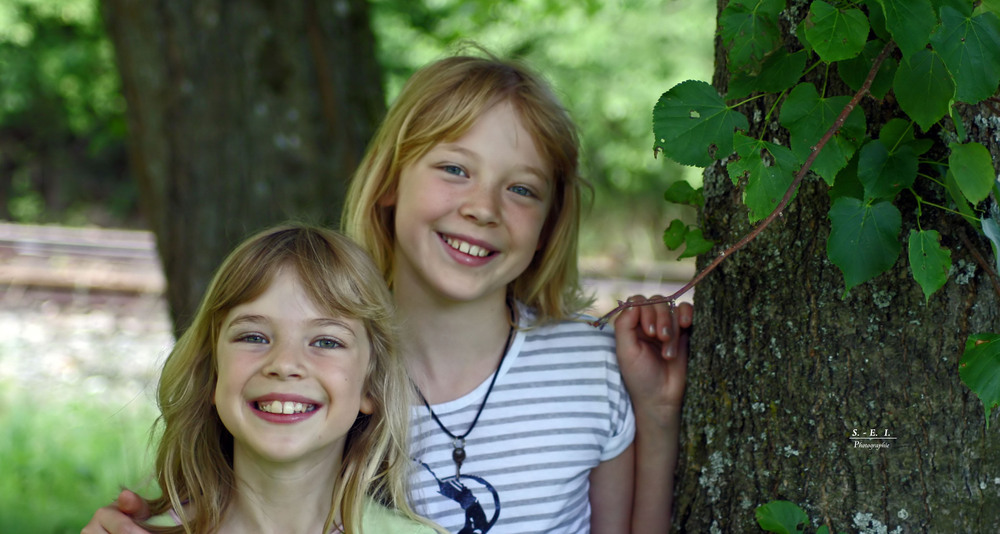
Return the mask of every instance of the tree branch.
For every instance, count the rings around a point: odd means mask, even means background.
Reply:
[[[652,299],[637,303],[618,301],[618,306],[591,324],[602,329],[614,315],[630,307],[664,303],[673,305],[678,298],[699,283],[706,275],[717,267],[724,259],[742,248],[755,238],[780,215],[789,202],[821,150],[843,125],[847,118],[868,91],[882,63],[893,49],[894,44],[891,40],[885,46],[875,60],[863,84],[837,117],[833,124],[811,150],[810,154],[798,172],[776,208],[757,226],[737,243],[720,253],[708,266],[703,269],[689,282],[670,296]]]

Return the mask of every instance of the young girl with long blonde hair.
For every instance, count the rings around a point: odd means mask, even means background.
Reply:
[[[165,362],[158,387],[162,432],[156,455],[156,474],[163,495],[149,504],[156,517],[147,527],[162,532],[212,533],[241,532],[323,533],[334,532],[393,532],[428,533],[435,530],[413,513],[406,498],[408,409],[413,394],[398,354],[391,296],[369,257],[348,239],[329,230],[297,225],[272,228],[247,239],[225,259],[212,281],[194,319]]]

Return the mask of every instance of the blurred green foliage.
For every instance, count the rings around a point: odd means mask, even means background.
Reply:
[[[124,144],[125,135],[124,100],[121,95],[111,47],[103,32],[96,0],[6,0],[0,4],[0,188],[0,218],[22,222],[101,223],[121,225],[137,215],[135,187],[128,175]]]
[[[0,479],[0,533],[61,533],[78,532],[89,520],[96,509],[109,503],[123,485],[152,496],[156,486],[148,475],[151,471],[151,457],[145,446],[156,411],[151,399],[140,397],[123,403],[122,397],[103,391],[87,391],[87,384],[65,389],[47,387],[45,396],[22,385],[0,382],[0,456],[3,460]]]
[[[462,40],[473,40],[499,55],[521,57],[551,81],[581,128],[585,174],[595,187],[595,204],[584,224],[583,253],[600,250],[625,262],[636,257],[667,253],[659,239],[670,218],[693,217],[694,211],[665,204],[662,191],[681,178],[699,186],[701,173],[661,158],[653,159],[651,119],[652,107],[663,90],[685,79],[710,77],[715,3],[677,0],[512,0],[500,3],[487,0],[369,0],[389,101],[415,68],[453,52]],[[111,46],[103,31],[97,0],[3,0],[0,11],[0,220],[78,225],[141,226],[136,189],[127,167],[125,108]]]

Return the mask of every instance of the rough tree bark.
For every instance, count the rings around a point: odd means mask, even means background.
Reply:
[[[213,270],[233,245],[250,232],[291,217],[336,227],[347,183],[384,109],[384,97],[365,0],[275,2],[268,0],[229,2],[218,0],[102,0],[102,13],[114,47],[128,110],[131,169],[140,186],[141,204],[157,242],[168,284],[166,295],[176,331],[185,327]]]
[[[905,250],[892,270],[843,294],[843,275],[826,257],[830,202],[821,179],[808,177],[785,213],[756,240],[724,262],[697,287],[696,326],[684,415],[674,529],[686,532],[760,532],[754,517],[755,507],[778,498],[802,505],[813,521],[807,532],[826,524],[835,532],[992,532],[1000,522],[1000,427],[995,414],[987,432],[981,402],[959,381],[958,361],[969,333],[1000,331],[1000,292],[976,254],[991,259],[990,245],[957,216],[925,209],[919,223],[926,229],[937,229],[952,252],[953,271],[946,286],[925,304],[921,289],[911,278]],[[739,188],[734,188],[722,168],[712,167],[705,174],[706,205],[700,217],[708,237],[728,246],[750,231]],[[962,112],[969,134],[1000,159],[1000,120],[987,105],[965,107]],[[864,104],[870,132],[876,132],[896,111],[891,96],[881,103],[868,96]],[[897,205],[903,214],[903,236],[916,226],[915,203],[903,192]],[[892,436],[887,449],[859,448],[851,438],[855,431],[860,435]],[[723,93],[728,81],[724,52],[717,46],[715,84]],[[786,13],[807,13],[806,2],[793,1]],[[947,203],[928,190],[924,197]],[[698,263],[705,266],[712,258],[705,254]]]

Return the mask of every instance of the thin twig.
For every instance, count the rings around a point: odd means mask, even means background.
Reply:
[[[649,299],[638,303],[618,301],[618,306],[591,324],[596,327],[603,328],[615,314],[631,307],[663,303],[673,304],[678,298],[696,285],[725,259],[743,247],[755,238],[778,217],[790,201],[794,193],[821,150],[843,125],[849,115],[868,92],[872,82],[882,63],[892,50],[894,44],[891,40],[885,46],[875,60],[862,86],[843,109],[833,124],[818,142],[811,148],[811,152],[776,208],[749,233],[734,245],[720,253],[708,266],[703,269],[689,282],[671,296]]]

